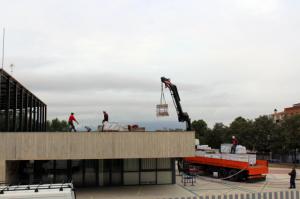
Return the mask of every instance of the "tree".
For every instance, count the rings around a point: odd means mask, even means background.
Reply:
[[[209,129],[206,134],[205,137],[206,142],[207,140],[207,144],[213,148],[220,148],[220,146],[224,141],[224,137],[227,135],[228,129],[229,128],[222,123],[216,123],[211,131],[210,129]]]
[[[194,130],[196,135],[197,140],[198,138],[201,143],[205,143],[204,137],[208,130],[207,124],[204,120],[200,119],[201,120],[196,120],[192,122],[192,129]]]
[[[64,120],[61,121],[57,118],[53,119],[50,123],[50,121],[47,121],[47,131],[52,132],[64,132],[68,131],[68,123]]]
[[[267,116],[261,116],[257,118],[256,118],[254,122],[253,123],[252,144],[252,149],[261,152],[269,152],[271,148],[271,142],[274,137],[275,129],[275,123],[274,123],[272,118],[270,118]]]
[[[230,124],[229,131],[225,140],[223,141],[228,141],[230,140],[232,135],[233,135],[238,139],[239,143],[240,144],[246,146],[246,148],[251,149],[252,149],[253,145],[253,140],[252,142],[253,134],[253,123],[251,120],[247,120],[242,117],[238,117]]]
[[[293,158],[294,162],[296,159],[296,155],[297,151],[300,147],[299,138],[300,140],[300,115],[296,115],[289,117],[285,118],[282,124],[282,129],[285,136],[285,139],[281,141],[285,142],[286,146],[286,149],[292,152],[293,154]]]

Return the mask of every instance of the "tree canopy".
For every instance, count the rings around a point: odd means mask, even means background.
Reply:
[[[242,117],[237,117],[227,126],[221,123],[217,123],[211,128],[208,127],[206,122],[202,119],[193,121],[192,126],[196,134],[196,138],[200,139],[200,144],[207,144],[214,148],[219,148],[222,143],[230,143],[233,135],[238,139],[239,143],[244,146],[248,149],[263,153],[271,152],[283,154],[284,153],[291,152],[295,154],[300,148],[300,115],[296,115],[284,118],[281,122],[275,123],[271,117],[267,116],[260,116],[254,120],[246,119]]]
[[[67,132],[69,129],[67,121],[63,120],[60,121],[58,118],[54,118],[56,119],[52,119],[52,121],[47,120],[47,131],[50,132]]]

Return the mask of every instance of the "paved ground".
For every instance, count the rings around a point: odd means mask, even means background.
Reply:
[[[163,185],[141,186],[133,186],[94,188],[79,189],[77,192],[78,199],[86,199],[107,198],[111,199],[122,198],[120,199],[131,198],[136,199],[141,198],[145,199],[156,198],[185,197],[192,196],[209,195],[213,194],[215,195],[227,193],[253,193],[260,192],[279,191],[288,189],[289,185],[289,176],[286,174],[289,173],[291,169],[289,168],[282,168],[272,167],[267,177],[267,180],[263,182],[251,183],[242,183],[226,181],[211,178],[207,177],[198,177],[195,186],[190,185],[184,186],[181,182],[181,177],[177,175],[177,184],[173,185]],[[300,180],[296,182],[296,187],[300,187]],[[300,170],[297,170],[299,180],[300,178]]]

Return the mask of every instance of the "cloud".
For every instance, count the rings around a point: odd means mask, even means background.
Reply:
[[[109,110],[115,120],[121,121],[134,120],[155,121],[155,104],[159,102],[160,94],[160,76],[167,76],[177,85],[184,111],[188,112],[192,119],[205,118],[210,125],[216,122],[228,122],[240,115],[251,118],[271,112],[275,107],[282,108],[299,101],[298,75],[300,71],[300,60],[298,55],[300,43],[298,37],[300,30],[298,25],[300,20],[299,3],[274,0],[261,1],[257,0],[207,1],[137,1],[133,0],[123,1],[75,1],[71,3],[64,1],[41,1],[30,0],[25,2],[15,1],[2,2],[0,9],[0,24],[6,27],[6,44],[5,69],[9,71],[8,65],[15,64],[14,76],[30,90],[48,104],[48,118],[58,117],[65,118],[70,111],[75,111],[82,120],[94,122],[99,118],[99,110],[104,109]],[[166,92],[167,101],[170,105],[171,120],[178,121],[168,90]]]

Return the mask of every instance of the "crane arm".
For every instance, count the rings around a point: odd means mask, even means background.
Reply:
[[[191,131],[191,121],[189,116],[187,112],[183,112],[180,101],[180,97],[177,88],[177,86],[171,83],[170,79],[163,77],[161,77],[161,82],[168,88],[169,88],[174,104],[177,112],[178,117],[178,121],[181,122],[186,122],[186,129],[187,131]]]

